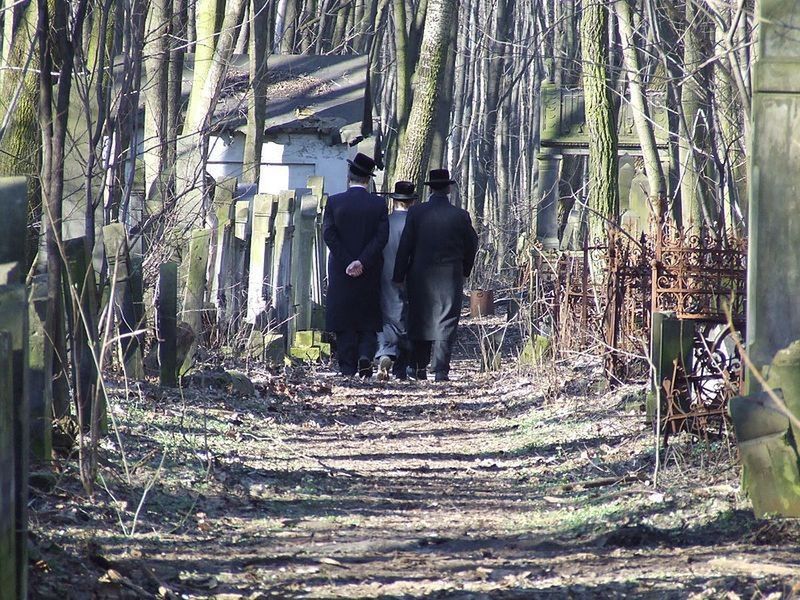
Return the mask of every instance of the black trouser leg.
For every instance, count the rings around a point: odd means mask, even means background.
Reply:
[[[452,342],[449,340],[437,340],[432,343],[432,354],[431,371],[436,374],[439,373],[446,376],[449,374],[452,351]]]
[[[357,331],[340,331],[336,332],[336,338],[337,348],[336,352],[338,360],[340,372],[347,377],[356,374],[359,355],[359,335]]]
[[[431,357],[432,342],[423,340],[422,341],[416,340],[413,343],[414,352],[413,355],[413,365],[412,365],[417,373],[426,369]]]
[[[377,349],[377,332],[358,332],[358,358],[367,358],[371,361],[373,358]]]
[[[358,332],[358,374],[362,377],[368,378],[372,376],[373,372],[373,358],[377,348],[377,336],[376,332]]]
[[[406,369],[414,364],[413,353],[413,346],[410,340],[406,336],[402,336],[398,343],[398,354],[394,362],[392,370],[394,375],[399,379],[406,379]]]

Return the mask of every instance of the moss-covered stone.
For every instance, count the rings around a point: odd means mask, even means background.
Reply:
[[[800,473],[796,441],[787,417],[778,410],[774,402],[766,391],[749,396],[733,398],[728,405],[739,444],[739,450],[743,466],[742,477],[744,486],[752,502],[755,515],[760,518],[775,514],[787,517],[800,517]]]
[[[518,360],[520,365],[525,366],[538,366],[546,359],[550,356],[552,348],[550,338],[536,334],[532,334],[523,347]]]
[[[298,360],[311,362],[320,360],[321,356],[321,351],[319,347],[301,347],[293,346],[290,350],[290,356],[293,358]]]
[[[260,360],[264,359],[265,345],[264,333],[256,329],[251,332],[245,347],[245,357],[253,359]]]
[[[241,372],[236,370],[228,370],[226,372],[230,379],[231,391],[235,394],[243,396],[254,396],[256,392],[254,385],[248,376]]]
[[[274,365],[281,365],[284,363],[285,353],[285,346],[284,335],[272,333],[264,335],[264,360],[268,363]]]

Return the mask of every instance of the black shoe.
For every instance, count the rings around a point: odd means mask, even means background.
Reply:
[[[416,369],[409,365],[406,369],[406,374],[408,378],[415,380],[427,380],[427,374],[426,369]]]
[[[434,376],[434,380],[437,382],[445,382],[450,381],[449,377],[447,373],[440,372],[436,372]]]
[[[373,367],[372,360],[366,357],[361,357],[358,362],[358,375],[363,378],[370,378],[373,373]]]

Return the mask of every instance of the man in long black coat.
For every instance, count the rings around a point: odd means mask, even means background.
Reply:
[[[372,361],[376,348],[376,334],[383,328],[380,306],[380,286],[382,267],[382,251],[387,241],[389,233],[386,202],[383,198],[367,190],[375,169],[375,161],[360,152],[353,160],[349,160],[348,191],[329,197],[323,219],[323,238],[329,249],[328,272],[328,287],[326,299],[326,329],[336,333],[337,356],[341,373],[346,376],[359,375],[369,377],[372,373]]]
[[[430,179],[424,183],[431,187],[432,192],[427,202],[410,208],[397,253],[393,281],[399,284],[405,280],[409,305],[408,332],[414,346],[415,377],[426,380],[429,361],[436,381],[445,381],[449,379],[450,361],[462,305],[464,279],[470,274],[478,247],[478,238],[468,212],[450,204],[448,193],[453,182],[446,168],[430,171]]]

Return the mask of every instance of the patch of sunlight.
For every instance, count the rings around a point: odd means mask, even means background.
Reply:
[[[558,444],[566,444],[577,440],[586,439],[596,436],[596,424],[589,420],[565,416],[554,418],[550,415],[544,415],[537,413],[533,413],[514,420],[508,420],[508,424],[515,427],[514,433],[506,439],[507,444],[506,451],[514,455],[524,455],[533,453],[542,448],[546,448],[551,452],[558,449]]]
[[[599,503],[593,503],[587,497],[585,505],[576,503],[562,506],[547,507],[531,512],[514,515],[511,520],[513,530],[545,531],[556,534],[579,533],[588,529],[596,529],[598,525],[610,525],[613,521],[618,519],[623,520],[635,510],[636,500],[625,498],[620,498]]]

